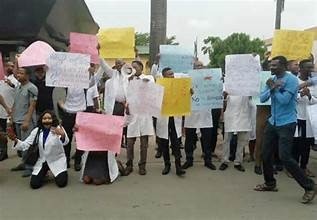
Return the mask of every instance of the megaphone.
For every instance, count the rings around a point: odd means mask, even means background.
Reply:
[[[137,72],[136,71],[132,66],[132,65],[127,63],[123,65],[121,69],[121,73],[126,75],[127,76],[133,75]]]

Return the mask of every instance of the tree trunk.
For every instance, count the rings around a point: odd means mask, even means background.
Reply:
[[[276,0],[276,12],[275,25],[275,29],[280,29],[281,27],[281,14],[283,9],[284,1],[285,0]]]
[[[166,38],[166,33],[167,13],[167,0],[151,0],[151,17],[150,38],[150,64],[151,66],[154,62],[156,56],[159,51],[159,45],[164,44],[165,44]]]

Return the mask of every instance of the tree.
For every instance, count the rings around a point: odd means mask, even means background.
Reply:
[[[150,43],[150,34],[148,33],[136,32],[135,35],[135,45],[138,46],[148,46]],[[170,37],[167,37],[165,43],[165,44],[172,45],[177,45],[180,43],[176,42],[176,36],[174,35]]]
[[[144,33],[136,32],[135,35],[135,45],[138,46],[145,46],[149,45],[150,39],[150,34],[148,33]]]
[[[242,33],[234,33],[223,40],[221,38],[217,37],[210,36],[203,41],[205,45],[201,49],[204,54],[208,54],[210,61],[209,66],[215,68],[224,68],[225,60],[225,56],[231,54],[241,54],[254,53],[259,54],[262,59],[266,50],[265,42],[257,38],[251,40],[249,35]]]
[[[150,34],[150,64],[149,62],[150,66],[154,63],[155,58],[159,50],[159,45],[165,43],[166,37],[167,14],[167,0],[151,0],[151,13]]]

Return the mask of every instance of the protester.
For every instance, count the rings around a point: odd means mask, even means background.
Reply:
[[[30,75],[31,73],[29,69],[25,68],[19,68],[17,72],[17,80],[19,81],[20,85],[16,88],[14,102],[12,112],[12,117],[15,131],[17,135],[17,138],[23,141],[27,138],[33,129],[36,125],[36,114],[35,110],[38,94],[38,90],[34,84],[29,81]],[[31,175],[32,171],[32,166],[25,164],[23,162],[16,167],[10,170],[15,171],[24,170],[23,177],[27,177]],[[22,158],[25,153],[26,152],[22,152]]]
[[[128,112],[127,143],[127,156],[126,171],[126,175],[129,175],[133,170],[134,149],[134,145],[137,137],[141,138],[140,139],[140,160],[138,164],[139,168],[139,175],[146,175],[146,169],[147,153],[149,138],[150,136],[154,135],[154,131],[153,127],[152,118],[151,116],[143,115],[133,115]],[[143,64],[139,61],[133,61],[132,64],[133,68],[136,70],[135,74],[130,76],[129,79],[130,82],[137,80],[141,80],[147,83],[154,83],[154,78],[150,75],[145,75],[142,73],[143,69]],[[143,97],[138,97],[141,98]]]
[[[298,164],[292,157],[293,138],[296,127],[297,116],[296,113],[296,101],[298,90],[298,79],[293,75],[286,72],[287,62],[286,58],[282,56],[272,58],[271,65],[271,71],[275,76],[267,80],[267,84],[260,97],[261,102],[265,102],[271,97],[271,115],[265,128],[263,140],[263,149],[262,153],[263,157],[263,167],[265,183],[257,185],[253,190],[260,191],[277,191],[276,180],[273,175],[273,162],[272,160],[275,146],[273,143],[275,138],[278,137],[278,145],[279,155],[285,167],[298,183],[305,191],[304,195],[302,198],[302,203],[309,203],[314,199],[317,189],[313,180],[308,178]]]
[[[50,87],[46,86],[45,81],[46,74],[45,67],[43,66],[39,66],[35,67],[35,79],[30,81],[37,87],[38,91],[38,99],[36,105],[36,113],[38,117],[37,118],[46,110],[54,110],[53,102],[53,98],[52,96],[54,87]]]
[[[67,160],[67,167],[70,168],[70,160],[71,144],[73,137],[73,129],[75,124],[77,112],[81,112],[86,110],[87,106],[87,89],[72,87],[66,89],[66,101],[60,100],[58,101],[58,105],[60,110],[62,121],[62,126],[64,127],[68,137],[69,137],[69,143],[66,145],[64,147]],[[76,149],[75,155],[74,170],[79,172],[81,168],[81,158],[84,152],[80,150]],[[92,64],[88,71],[89,76],[90,80],[89,87],[95,86],[95,80],[93,76],[95,72],[95,66],[96,65]]]
[[[157,118],[157,125],[156,130],[157,142],[163,154],[164,164],[164,168],[162,171],[162,175],[167,175],[170,171],[171,166],[169,148],[169,142],[171,143],[172,153],[175,158],[175,163],[176,173],[179,177],[187,173],[182,169],[181,164],[181,158],[180,143],[179,139],[181,138],[182,132],[182,117],[169,117],[161,116]],[[162,70],[162,74],[164,78],[174,78],[174,73],[171,68],[167,67]]]
[[[206,110],[196,111],[192,111],[190,116],[185,116],[184,126],[185,128],[185,145],[186,161],[182,166],[183,170],[193,166],[194,156],[193,158],[193,153],[195,149],[196,143],[198,139],[196,131],[199,130],[201,134],[201,145],[204,158],[204,166],[212,170],[216,170],[216,166],[212,162],[211,154],[212,154],[211,148],[213,135],[212,123],[213,121],[211,112],[211,108]],[[204,67],[202,62],[197,60],[194,64],[194,69],[201,69]]]
[[[290,60],[288,61],[287,70],[295,76],[298,76],[299,68],[299,64],[298,60]]]
[[[8,142],[6,134],[6,130],[8,126],[7,122],[9,118],[9,114],[11,114],[11,110],[13,105],[15,92],[15,89],[18,85],[19,84],[13,73],[14,69],[14,64],[11,62],[6,62],[5,65],[4,72],[5,76],[3,80],[0,80],[0,93],[3,99],[3,102],[6,103],[7,107],[3,106],[0,105],[0,161],[6,160],[8,158],[7,149],[7,142]]]
[[[308,162],[309,164],[310,149],[314,142],[314,137],[307,110],[307,106],[317,104],[317,90],[316,86],[307,86],[302,88],[301,88],[298,94],[297,99],[297,124],[294,141],[294,146],[293,151],[294,159],[300,164],[300,168],[304,171],[306,175],[310,177],[314,177],[314,174],[307,168]],[[300,85],[308,81],[311,77],[311,73],[314,67],[312,62],[309,60],[302,60],[299,65],[300,69],[298,77],[298,82]]]
[[[223,152],[223,156],[222,163],[219,168],[219,170],[226,170],[228,167],[230,152],[230,140],[235,133],[237,136],[237,148],[235,156],[234,164],[234,168],[244,173],[245,169],[242,165],[243,159],[243,148],[247,145],[249,136],[249,132],[251,131],[251,120],[250,115],[252,103],[251,97],[241,96],[231,96],[225,91],[225,95],[224,122],[225,132],[224,137]]]
[[[68,180],[67,167],[66,158],[63,146],[67,144],[69,140],[65,131],[62,126],[60,126],[57,118],[54,112],[50,111],[44,111],[39,118],[38,125],[30,134],[24,141],[19,140],[14,133],[8,133],[9,138],[14,141],[14,149],[26,151],[34,142],[37,143],[39,155],[39,157],[36,163],[33,168],[32,177],[31,175],[30,185],[32,189],[36,189],[41,188],[43,184],[48,171],[51,171],[54,177],[56,185],[59,187],[66,187]]]

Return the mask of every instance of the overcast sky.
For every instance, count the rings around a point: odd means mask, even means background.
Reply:
[[[203,45],[202,40],[208,36],[217,36],[224,38],[234,32],[244,32],[254,37],[258,37],[264,39],[272,37],[275,21],[275,0],[168,0],[167,19],[167,36],[175,35],[178,42],[187,48],[192,49],[194,40],[198,37],[198,45],[200,49]],[[124,27],[133,26],[139,32],[150,32],[150,0],[85,0],[90,10],[92,15],[101,28],[114,27]],[[282,14],[282,29],[288,29],[303,30],[317,25],[317,0],[285,0],[285,10]],[[209,58],[201,56],[202,60],[206,62]]]

